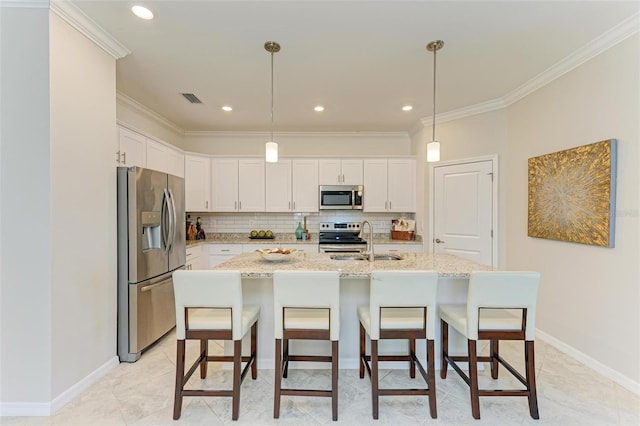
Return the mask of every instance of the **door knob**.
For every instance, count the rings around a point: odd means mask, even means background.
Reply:
[[[436,238],[435,241],[435,243],[439,244],[443,244],[446,242],[443,240],[438,239],[440,238]]]

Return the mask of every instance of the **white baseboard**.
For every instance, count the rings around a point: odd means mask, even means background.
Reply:
[[[635,394],[640,395],[640,383],[634,381],[628,377],[590,357],[569,345],[542,331],[536,328],[536,335],[542,340],[564,353],[579,361],[600,374],[612,380]]]
[[[0,402],[0,416],[49,416],[57,411],[69,402],[75,398],[105,375],[119,363],[118,356],[114,357],[65,391],[50,402],[46,403],[16,402]]]

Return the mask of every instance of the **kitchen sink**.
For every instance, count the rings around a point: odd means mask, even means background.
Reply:
[[[331,255],[330,258],[334,260],[369,260],[368,255],[364,254],[350,254],[348,255]],[[374,260],[393,260],[395,261],[403,259],[397,255],[384,254],[374,255]]]

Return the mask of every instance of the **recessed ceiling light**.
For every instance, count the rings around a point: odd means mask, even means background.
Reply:
[[[414,108],[410,105],[406,105],[402,107],[402,110],[405,111],[410,111]]]
[[[133,13],[137,16],[142,19],[149,20],[154,18],[153,14],[150,10],[145,7],[137,5],[136,5],[131,8],[131,9]]]
[[[224,106],[223,105],[222,110],[227,111],[227,112],[232,111],[233,108],[230,106]]]
[[[314,107],[314,109],[316,112],[320,112],[324,111],[324,107],[322,106],[318,106]]]

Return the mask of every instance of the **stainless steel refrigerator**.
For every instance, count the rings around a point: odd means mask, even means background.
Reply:
[[[117,175],[118,201],[117,223],[118,241],[118,355],[121,362],[136,362],[143,350],[155,342],[175,326],[175,312],[172,273],[177,269],[183,269],[185,262],[185,228],[184,179],[164,173],[137,167],[118,167]]]

